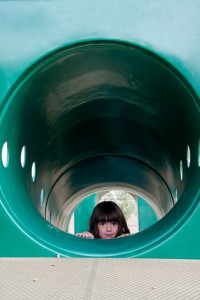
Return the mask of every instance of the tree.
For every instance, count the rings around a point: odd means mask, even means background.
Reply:
[[[112,201],[116,203],[121,209],[126,219],[127,220],[131,215],[133,213],[136,211],[136,202],[134,198],[130,193],[123,190],[111,190],[103,195],[100,200],[100,202],[105,201]]]

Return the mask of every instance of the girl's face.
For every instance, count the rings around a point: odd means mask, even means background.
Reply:
[[[118,228],[119,226],[117,222],[112,221],[110,222],[99,222],[97,226],[98,230],[99,236],[101,239],[109,239],[116,238],[118,232]]]

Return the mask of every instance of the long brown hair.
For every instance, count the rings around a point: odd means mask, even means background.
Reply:
[[[92,213],[89,224],[90,226],[90,230],[89,230],[94,236],[94,238],[99,238],[98,227],[98,223],[103,222],[113,222],[111,221],[118,223],[118,231],[117,236],[118,236],[125,233],[130,233],[130,231],[127,225],[127,223],[123,214],[119,206],[115,203],[111,201],[105,201],[97,204]]]

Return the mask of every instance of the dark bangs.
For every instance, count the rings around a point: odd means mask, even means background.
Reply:
[[[119,221],[119,215],[117,211],[112,208],[109,209],[109,207],[102,207],[102,210],[101,208],[100,213],[97,217],[97,221],[98,223],[101,222],[114,222],[119,223],[120,219]]]

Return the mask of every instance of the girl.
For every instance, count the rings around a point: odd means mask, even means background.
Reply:
[[[130,231],[128,227],[124,216],[119,206],[115,203],[111,201],[103,201],[105,202],[100,202],[94,209],[90,219],[89,225],[90,227],[89,231],[86,231],[81,233],[77,233],[76,236],[84,238],[95,239],[93,238],[105,239],[109,239],[122,237],[130,235]]]

